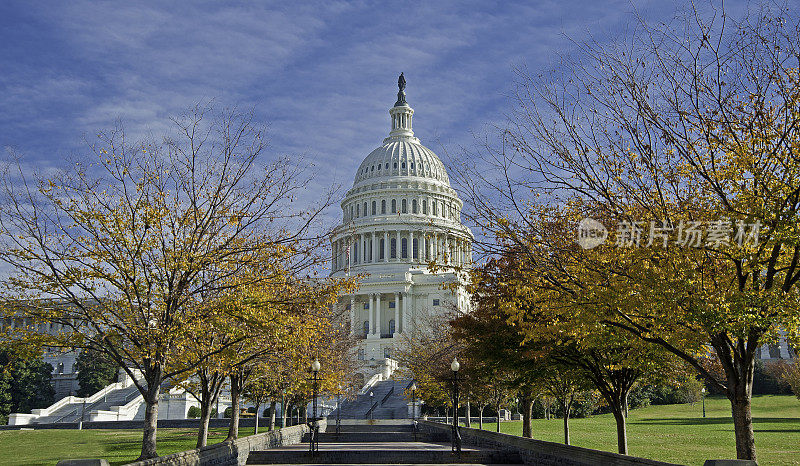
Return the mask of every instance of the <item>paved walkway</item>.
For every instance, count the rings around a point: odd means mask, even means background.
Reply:
[[[261,451],[252,451],[246,464],[257,465],[369,465],[464,465],[477,466],[521,464],[519,457],[501,451],[464,445],[459,456],[452,452],[450,443],[444,443],[418,433],[416,442],[411,425],[383,426],[357,425],[342,426],[340,435],[330,431],[321,435],[318,452],[312,456],[308,451],[309,446],[307,442]]]

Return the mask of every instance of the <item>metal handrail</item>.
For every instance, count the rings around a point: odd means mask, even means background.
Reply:
[[[392,386],[390,390],[387,393],[382,399],[380,403],[382,406],[394,392],[394,386]]]
[[[60,422],[67,417],[72,415],[77,414],[78,408],[73,409],[73,410],[57,419],[58,420],[53,421],[53,423],[58,423]]]
[[[378,402],[375,402],[370,409],[366,412],[365,417],[365,419],[369,419],[371,414],[375,412],[374,411],[378,406]]]

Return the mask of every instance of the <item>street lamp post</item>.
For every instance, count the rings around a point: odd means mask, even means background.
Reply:
[[[370,398],[370,419],[374,419],[374,394],[371,390],[369,394]]]
[[[412,421],[414,437],[414,441],[417,441],[417,433],[416,410],[416,394],[417,386],[415,382],[412,382],[411,388],[412,398]]]
[[[705,400],[705,396],[706,390],[704,386],[701,390],[702,398],[703,417],[705,418],[706,416]]]
[[[451,444],[452,451],[456,453],[460,456],[461,452],[461,438],[458,423],[458,406],[459,402],[458,381],[458,372],[460,368],[460,364],[455,357],[450,366],[453,373],[453,403],[454,413],[452,431],[453,429],[452,438],[452,446]]]
[[[321,368],[321,363],[316,359],[311,363],[311,368],[313,375],[313,381],[312,418],[309,431],[310,433],[310,452],[312,456],[318,451],[318,435],[317,414],[317,403],[318,381],[318,373]]]

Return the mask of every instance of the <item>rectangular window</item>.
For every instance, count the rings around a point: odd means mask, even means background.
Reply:
[[[395,307],[395,303],[394,301],[390,301],[389,303],[389,307],[390,309],[394,309]]]
[[[369,308],[369,302],[365,302],[367,303],[364,303],[364,310],[368,310]]]
[[[433,299],[433,306],[439,306],[440,304],[440,300],[438,299]]]

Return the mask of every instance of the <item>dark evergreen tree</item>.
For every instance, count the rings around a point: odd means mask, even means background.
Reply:
[[[53,367],[49,364],[42,361],[41,354],[22,354],[5,351],[0,351],[0,418],[7,419],[8,414],[15,412],[29,413],[33,409],[46,407],[54,402],[55,391],[50,383]]]
[[[78,373],[77,377],[79,385],[77,395],[83,397],[90,396],[108,385],[114,381],[116,377],[118,366],[101,352],[90,349],[84,349],[79,355],[77,359],[77,369]]]

